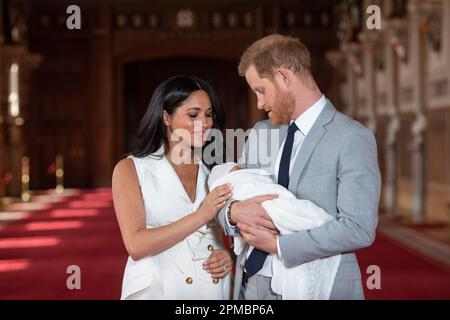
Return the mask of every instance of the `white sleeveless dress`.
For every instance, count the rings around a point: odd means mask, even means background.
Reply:
[[[222,230],[213,222],[203,227],[172,247],[158,254],[135,261],[129,257],[126,266],[123,281],[121,299],[139,299],[202,300],[207,299],[218,300],[231,299],[231,274],[218,281],[213,281],[210,274],[203,270],[202,264],[211,254],[214,249],[224,249]],[[155,155],[162,154],[163,149],[161,148],[152,155],[142,158],[130,157],[134,162],[141,189],[145,210],[147,228],[154,228],[170,224],[195,211],[201,204],[208,192],[207,180],[210,170],[200,161],[197,179],[196,199],[193,204],[172,166],[164,156],[160,159]]]

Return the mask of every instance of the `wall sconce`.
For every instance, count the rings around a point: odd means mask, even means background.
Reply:
[[[13,63],[10,68],[9,75],[9,83],[8,106],[8,112],[10,116],[14,118],[20,116],[20,109],[19,86],[19,66],[17,63]]]
[[[56,193],[58,193],[60,194],[64,192],[64,181],[63,156],[61,155],[57,155],[56,160],[56,173],[55,171],[56,179]]]
[[[30,191],[29,185],[30,187],[30,159],[27,157],[23,157],[21,161],[21,168],[22,173],[21,177],[22,185],[22,191],[21,195],[22,201],[26,202],[30,200],[31,196]]]

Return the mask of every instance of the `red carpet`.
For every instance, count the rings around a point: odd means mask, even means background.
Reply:
[[[450,268],[440,264],[393,240],[382,234],[378,233],[375,243],[369,248],[362,250],[357,254],[362,273],[366,299],[450,299]],[[379,265],[381,274],[381,290],[368,290],[366,284],[367,278],[371,275],[366,272],[369,265]]]
[[[95,190],[84,191],[77,195],[55,198],[65,202],[49,203],[53,198],[40,197],[45,203],[34,203],[16,206],[16,210],[26,206],[40,209],[30,213],[27,217],[0,228],[0,299],[118,299],[120,295],[122,277],[127,255],[123,245],[112,205],[111,192],[108,188]],[[378,265],[381,269],[381,290],[366,290],[366,299],[450,299],[450,271],[436,264],[380,234],[372,247],[357,253],[364,279],[368,277],[366,270],[368,265]],[[65,284],[69,276],[66,272],[69,265],[78,265],[81,270],[81,290],[69,290]]]
[[[103,190],[84,191],[81,195],[68,197],[67,202],[51,204],[51,208],[33,212],[28,219],[17,221],[0,229],[0,299],[120,299],[120,294],[122,277],[127,255],[123,245],[112,205],[111,193],[109,189]],[[65,284],[70,275],[65,272],[70,265],[76,265],[80,267],[81,273],[81,290],[69,290]]]

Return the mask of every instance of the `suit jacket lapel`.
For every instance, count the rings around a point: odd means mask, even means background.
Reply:
[[[281,126],[279,130],[279,134],[278,149],[280,149],[282,144],[285,139],[287,135],[288,127],[290,126],[284,125],[282,126]],[[277,154],[275,154],[274,156],[276,159],[277,155]]]
[[[279,152],[283,152],[280,149],[282,144],[285,139],[287,135],[288,129],[288,125],[283,125],[279,127],[278,134],[278,149],[277,147],[278,152],[276,152],[272,153],[271,167],[270,171],[273,172],[272,178],[274,178],[276,173],[275,170],[275,166],[278,155]],[[270,148],[270,143],[274,143],[271,138],[270,138],[268,142],[268,150],[272,150]]]
[[[296,159],[290,176],[289,187],[290,190],[294,190],[309,159],[314,150],[319,142],[326,131],[325,125],[331,122],[336,112],[336,110],[329,100],[313,125],[311,129],[304,139],[302,146]]]

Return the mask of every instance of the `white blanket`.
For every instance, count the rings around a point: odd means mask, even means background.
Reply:
[[[228,183],[233,184],[233,200],[245,200],[256,196],[276,193],[279,197],[273,200],[263,202],[262,207],[267,211],[282,236],[293,232],[312,229],[321,226],[334,218],[327,214],[324,210],[308,200],[298,200],[292,193],[282,186],[274,183],[268,172],[258,169],[243,169],[231,172],[211,181],[210,190],[221,184]],[[276,293],[282,296],[282,300],[290,300],[299,299],[303,300],[320,299],[329,299],[334,281],[341,258],[341,254],[305,263],[291,268],[286,267],[278,256],[273,256],[271,289]],[[237,255],[241,254],[247,244],[240,236],[235,236],[234,241],[234,250]]]

